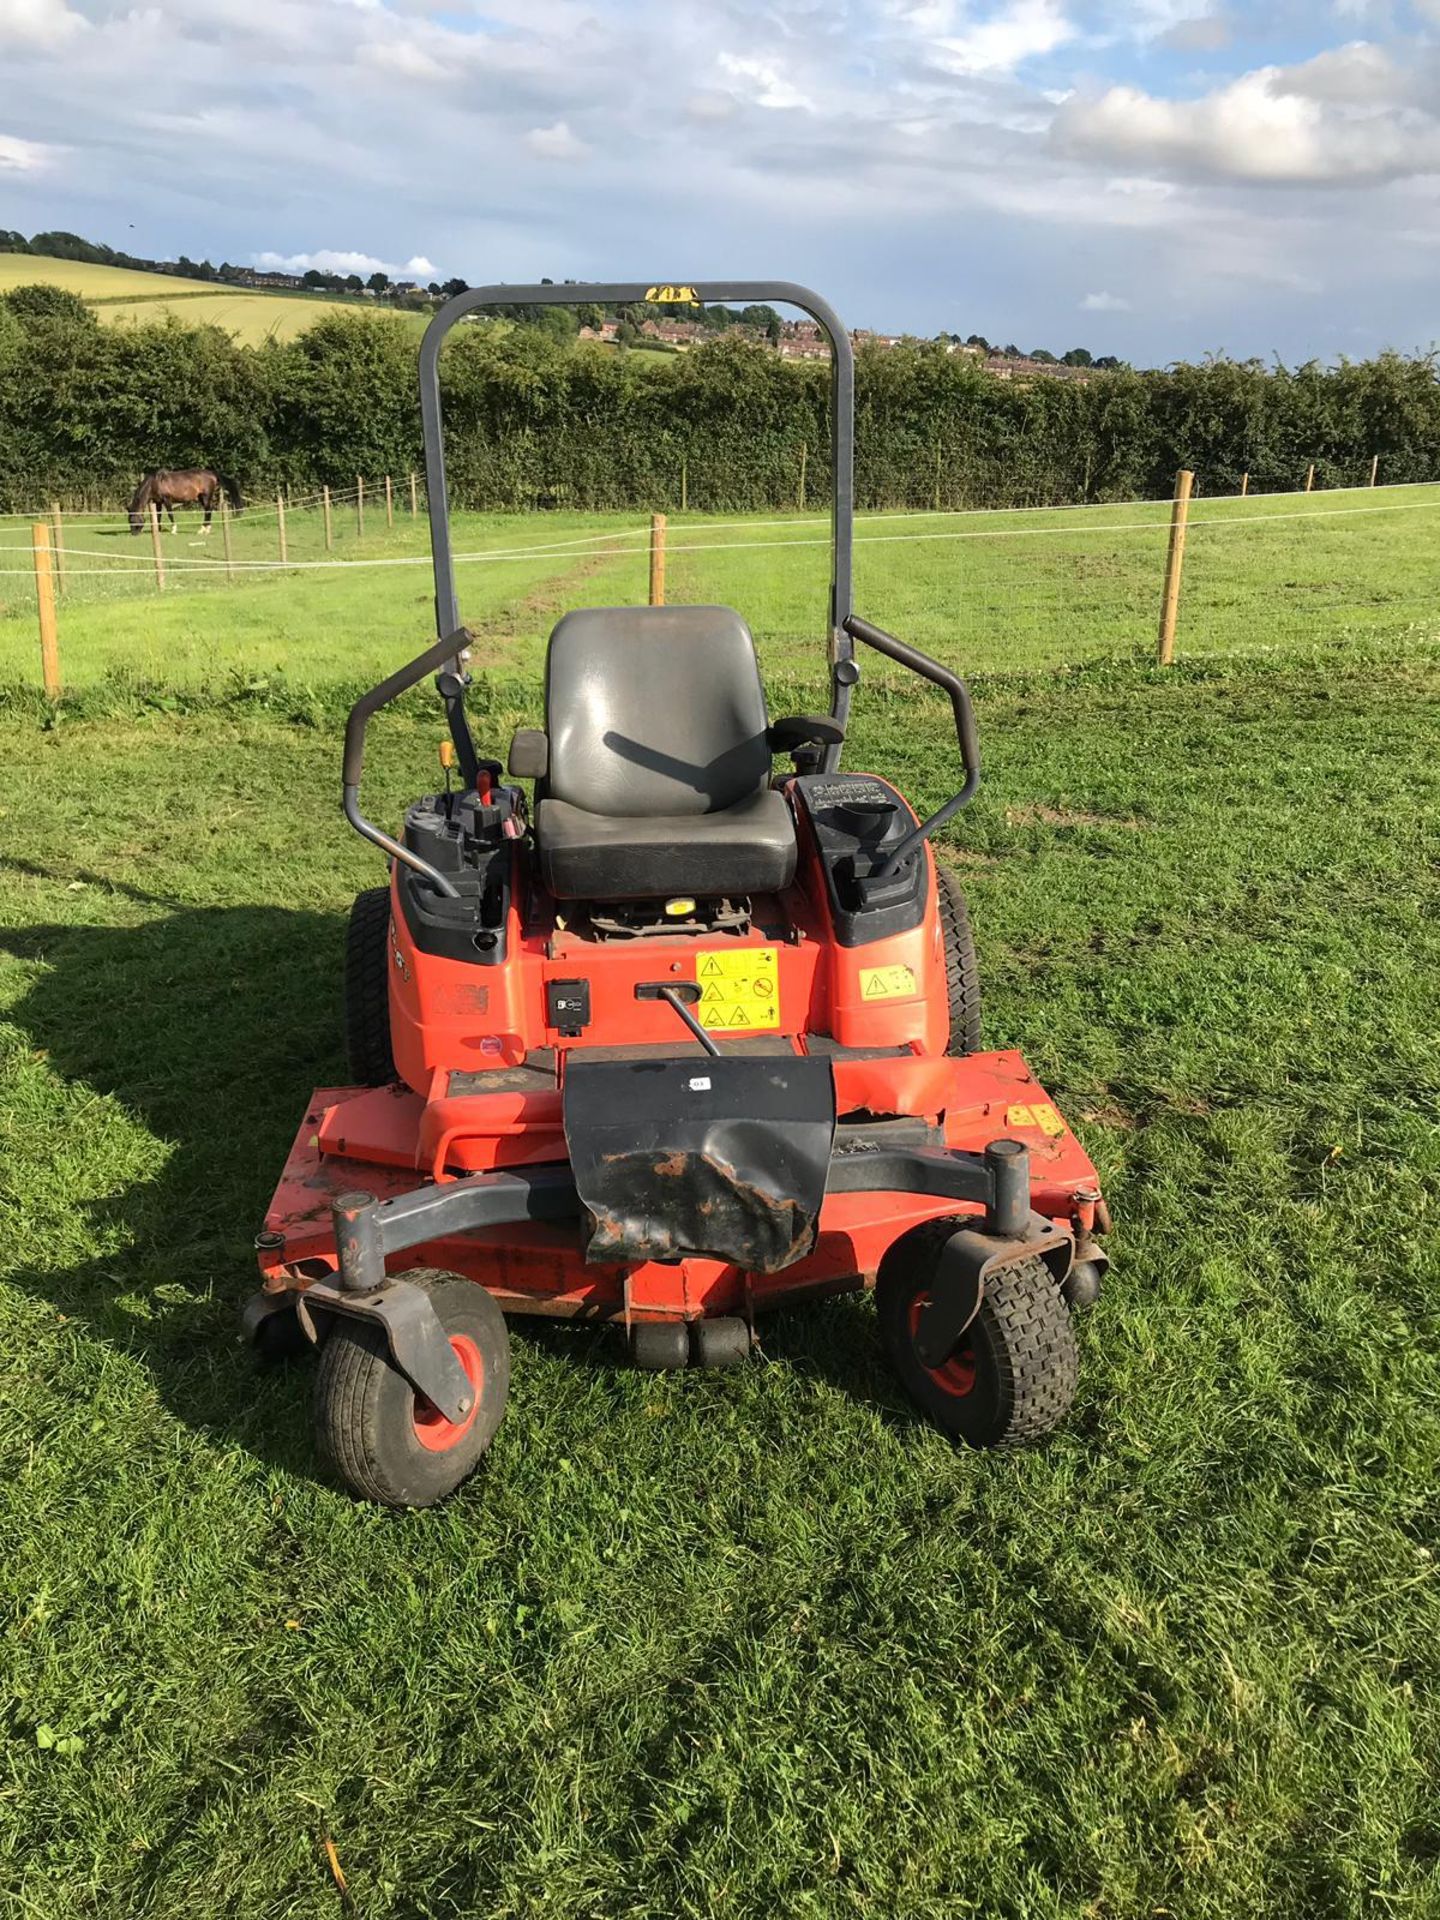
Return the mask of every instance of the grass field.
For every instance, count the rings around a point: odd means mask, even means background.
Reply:
[[[237,674],[320,685],[388,671],[407,644],[422,645],[433,616],[425,521],[408,516],[408,483],[395,486],[396,525],[386,529],[381,488],[369,482],[362,539],[352,499],[336,499],[329,552],[318,506],[292,506],[285,519],[289,571],[279,572],[276,503],[256,500],[233,524],[234,581],[221,571],[221,531],[200,539],[198,515],[181,513],[179,533],[162,537],[168,590],[157,594],[148,534],[132,538],[122,516],[66,519],[66,593],[59,614],[64,677],[78,687],[123,675],[176,688]],[[1169,526],[1164,503],[1042,512],[863,515],[856,533],[857,606],[948,661],[976,669],[1040,668],[1057,662],[1140,661],[1153,651]],[[1183,656],[1249,654],[1346,643],[1428,648],[1440,629],[1440,488],[1417,487],[1199,502],[1192,518],[1179,639]],[[462,610],[491,658],[521,670],[537,670],[552,620],[564,605],[637,602],[648,592],[647,518],[550,513],[539,515],[457,515],[454,536]],[[769,668],[812,671],[819,659],[828,559],[825,523],[796,515],[746,518],[671,514],[667,574],[671,599],[728,603],[745,609]],[[0,682],[34,676],[38,655],[29,526],[0,519]]]
[[[252,346],[268,338],[291,339],[341,304],[351,312],[391,311],[359,302],[343,302],[270,292],[218,287],[213,283],[128,269],[21,254],[0,254],[0,294],[15,286],[37,284],[57,285],[80,295],[106,324],[147,323],[172,315],[189,325],[216,324]],[[406,315],[420,330],[426,315]]]
[[[796,1916],[811,1920],[1322,1920],[1440,1914],[1440,1597],[1435,1489],[1440,1460],[1435,830],[1440,679],[1428,510],[1373,521],[1212,536],[1245,545],[1211,577],[1202,534],[1176,671],[1150,669],[1158,536],[1113,531],[1083,568],[1059,538],[862,552],[863,606],[879,621],[973,666],[988,777],[950,845],[978,923],[989,1044],[1023,1046],[1100,1164],[1117,1218],[1110,1287],[1082,1328],[1082,1396],[1069,1426],[1037,1453],[999,1459],[955,1452],[913,1418],[882,1363],[868,1301],[828,1302],[771,1323],[762,1364],[727,1375],[640,1376],[605,1333],[515,1329],[512,1407],[481,1477],[443,1510],[407,1516],[362,1509],[315,1477],[303,1370],[257,1375],[233,1340],[256,1226],[308,1090],[341,1074],[339,967],[348,900],[378,869],[338,818],[338,733],[348,689],[426,635],[423,573],[319,574],[64,604],[61,639],[75,695],[52,717],[28,685],[0,699],[0,1596],[7,1652],[0,1912],[125,1920]],[[467,569],[494,735],[535,714],[539,637],[564,599],[641,596],[644,558],[569,554]],[[954,751],[936,702],[874,677],[861,686],[849,763],[892,772],[922,805],[945,795]],[[412,705],[377,728],[366,799],[388,821],[434,767],[435,717]],[[756,614],[779,701],[802,689],[802,593],[822,564],[807,547]],[[672,594],[756,585],[754,555],[671,556]],[[33,611],[0,621],[0,682],[31,678]],[[466,541],[518,545],[521,527],[484,523]],[[579,530],[549,517],[527,532],[549,543]]]

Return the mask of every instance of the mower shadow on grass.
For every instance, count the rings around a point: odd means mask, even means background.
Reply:
[[[339,981],[345,919],[339,914],[249,906],[173,910],[131,925],[53,924],[0,930],[0,951],[42,966],[7,1015],[39,1056],[38,1135],[16,1159],[11,1178],[31,1182],[23,1203],[36,1221],[57,1215],[60,1187],[95,1195],[73,1204],[81,1225],[62,1236],[94,1247],[93,1259],[52,1271],[18,1264],[7,1279],[149,1368],[164,1406],[180,1421],[270,1465],[313,1479],[314,1455],[302,1401],[290,1383],[266,1374],[239,1340],[238,1309],[256,1278],[251,1236],[267,1205],[274,1166],[288,1148],[296,1116],[313,1086],[343,1076]],[[44,1163],[46,1126],[53,1128],[57,1176]],[[152,1178],[134,1177],[135,1162],[162,1160]],[[119,1104],[95,1110],[87,1091]]]

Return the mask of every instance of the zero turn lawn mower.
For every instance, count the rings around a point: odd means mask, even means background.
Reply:
[[[356,1494],[403,1507],[437,1502],[472,1472],[498,1428],[508,1388],[507,1312],[616,1322],[642,1368],[723,1367],[748,1358],[758,1314],[785,1301],[874,1285],[881,1338],[903,1386],[929,1418],[972,1446],[1003,1447],[1037,1439],[1062,1419],[1077,1384],[1072,1310],[1095,1299],[1106,1262],[1095,1236],[1109,1224],[1093,1166],[1018,1052],[980,1052],[978,975],[964,898],[931,844],[976,792],[980,753],[968,689],[954,673],[851,609],[853,361],[848,335],[827,303],[795,284],[715,283],[693,288],[490,286],[456,295],[430,323],[420,357],[438,641],[355,704],[345,734],[342,804],[349,823],[387,858],[388,885],[359,894],[349,926],[345,989],[352,1085],[314,1092],[257,1242],[263,1286],[246,1307],[246,1330],[263,1351],[304,1336],[320,1348],[315,1413],[322,1454]],[[466,653],[451,556],[439,385],[440,343],[466,312],[498,306],[655,299],[791,303],[817,320],[833,352],[830,712],[770,719],[746,622],[724,606],[615,607],[566,613],[547,644],[544,728],[517,731],[505,767],[479,756],[465,717]],[[955,795],[923,822],[883,776],[840,771],[860,646],[935,685],[952,707],[964,780]],[[460,785],[415,801],[398,840],[364,817],[359,796],[367,726],[375,711],[435,674]]]

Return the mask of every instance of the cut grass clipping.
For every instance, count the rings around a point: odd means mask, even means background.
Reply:
[[[7,1675],[0,1906],[20,1916],[323,1916],[367,1916],[804,1916],[1290,1920],[1440,1912],[1437,1231],[1435,817],[1436,661],[1332,650],[1155,673],[1119,663],[976,680],[988,779],[947,845],[971,896],[985,982],[987,1043],[1023,1046],[1100,1163],[1117,1221],[1112,1282],[1086,1321],[1077,1412],[1043,1449],[1002,1459],[956,1451],[916,1419],[882,1363],[868,1299],[821,1303],[766,1324],[764,1362],[719,1376],[634,1373],[613,1334],[515,1322],[512,1406],[480,1476],[443,1509],[404,1516],[361,1507],[316,1478],[304,1369],[257,1374],[234,1336],[257,1224],[310,1087],[343,1074],[339,968],[348,901],[380,871],[338,816],[339,693],[85,694],[48,726],[30,694],[0,717],[5,879],[0,892],[0,1569]],[[950,791],[955,753],[939,701],[863,682],[849,764],[889,772],[926,808]],[[438,721],[418,704],[381,722],[367,768],[369,811],[387,823],[432,774]],[[487,738],[536,713],[531,680],[491,689]],[[213,595],[203,616],[223,660],[225,620]]]

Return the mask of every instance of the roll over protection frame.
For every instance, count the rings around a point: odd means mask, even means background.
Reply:
[[[841,669],[853,660],[853,645],[847,622],[852,612],[854,487],[853,468],[854,359],[849,334],[831,306],[816,293],[798,284],[778,281],[709,281],[685,283],[683,287],[622,283],[477,287],[454,296],[438,310],[423,336],[419,361],[429,520],[434,572],[437,633],[444,636],[461,628],[450,534],[439,371],[441,346],[455,324],[477,308],[499,306],[577,306],[595,303],[609,307],[645,303],[662,292],[672,296],[661,304],[692,306],[738,302],[744,305],[777,302],[798,308],[816,321],[829,342],[832,356],[832,561],[829,620],[833,718],[843,727],[848,715],[855,672]],[[461,702],[447,703],[452,732],[464,765],[463,731],[468,739]],[[839,743],[825,749],[824,764],[828,772],[839,766]]]

